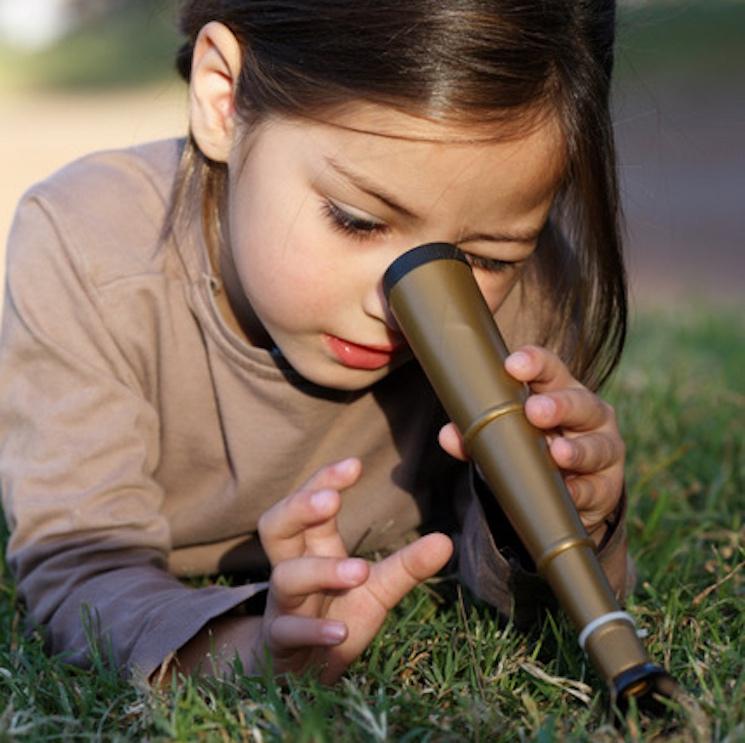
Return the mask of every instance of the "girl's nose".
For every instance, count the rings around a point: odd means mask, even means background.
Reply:
[[[382,272],[377,281],[368,289],[363,298],[363,309],[366,314],[384,323],[393,334],[401,335],[400,330],[390,310],[384,294],[382,276]]]

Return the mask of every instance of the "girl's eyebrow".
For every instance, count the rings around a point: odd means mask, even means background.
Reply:
[[[377,199],[393,210],[411,219],[418,219],[418,217],[409,209],[399,203],[394,197],[387,193],[381,188],[370,182],[366,177],[352,172],[346,166],[342,166],[337,160],[330,156],[325,158],[326,163],[339,174],[348,180],[354,186],[358,189]]]
[[[351,171],[347,166],[343,166],[331,156],[326,156],[325,163],[359,190],[375,198],[396,212],[412,220],[419,220],[419,218],[413,211],[399,203],[395,198],[380,187],[370,181],[366,177]],[[503,243],[504,242],[531,243],[535,241],[540,233],[540,228],[525,232],[501,233],[492,234],[478,233],[469,234],[460,238],[458,242],[475,242],[482,241]]]

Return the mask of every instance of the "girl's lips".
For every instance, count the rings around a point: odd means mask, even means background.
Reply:
[[[325,340],[336,360],[345,366],[358,369],[376,370],[390,364],[395,352],[402,347],[405,343],[367,346],[358,344],[330,335],[326,335]]]

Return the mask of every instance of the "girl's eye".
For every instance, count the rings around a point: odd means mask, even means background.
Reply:
[[[369,236],[387,231],[388,227],[383,223],[363,219],[350,214],[339,207],[334,203],[325,199],[322,203],[322,211],[325,217],[330,221],[332,226],[340,231],[358,238],[363,239]]]
[[[368,220],[357,217],[343,210],[332,201],[324,200],[321,205],[323,214],[335,229],[359,239],[364,239],[373,235],[385,233],[389,228],[385,223]],[[506,261],[465,253],[468,261],[473,269],[480,269],[494,273],[506,271],[517,266],[518,262]]]
[[[467,260],[473,269],[482,269],[491,272],[503,272],[511,268],[516,267],[519,262],[513,262],[473,255],[468,253],[465,253]]]

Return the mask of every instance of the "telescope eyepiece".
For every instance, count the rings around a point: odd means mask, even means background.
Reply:
[[[445,259],[456,260],[468,264],[465,254],[453,244],[441,242],[432,242],[410,249],[390,264],[383,277],[383,287],[386,300],[388,300],[390,292],[397,283],[412,270],[431,261]]]

